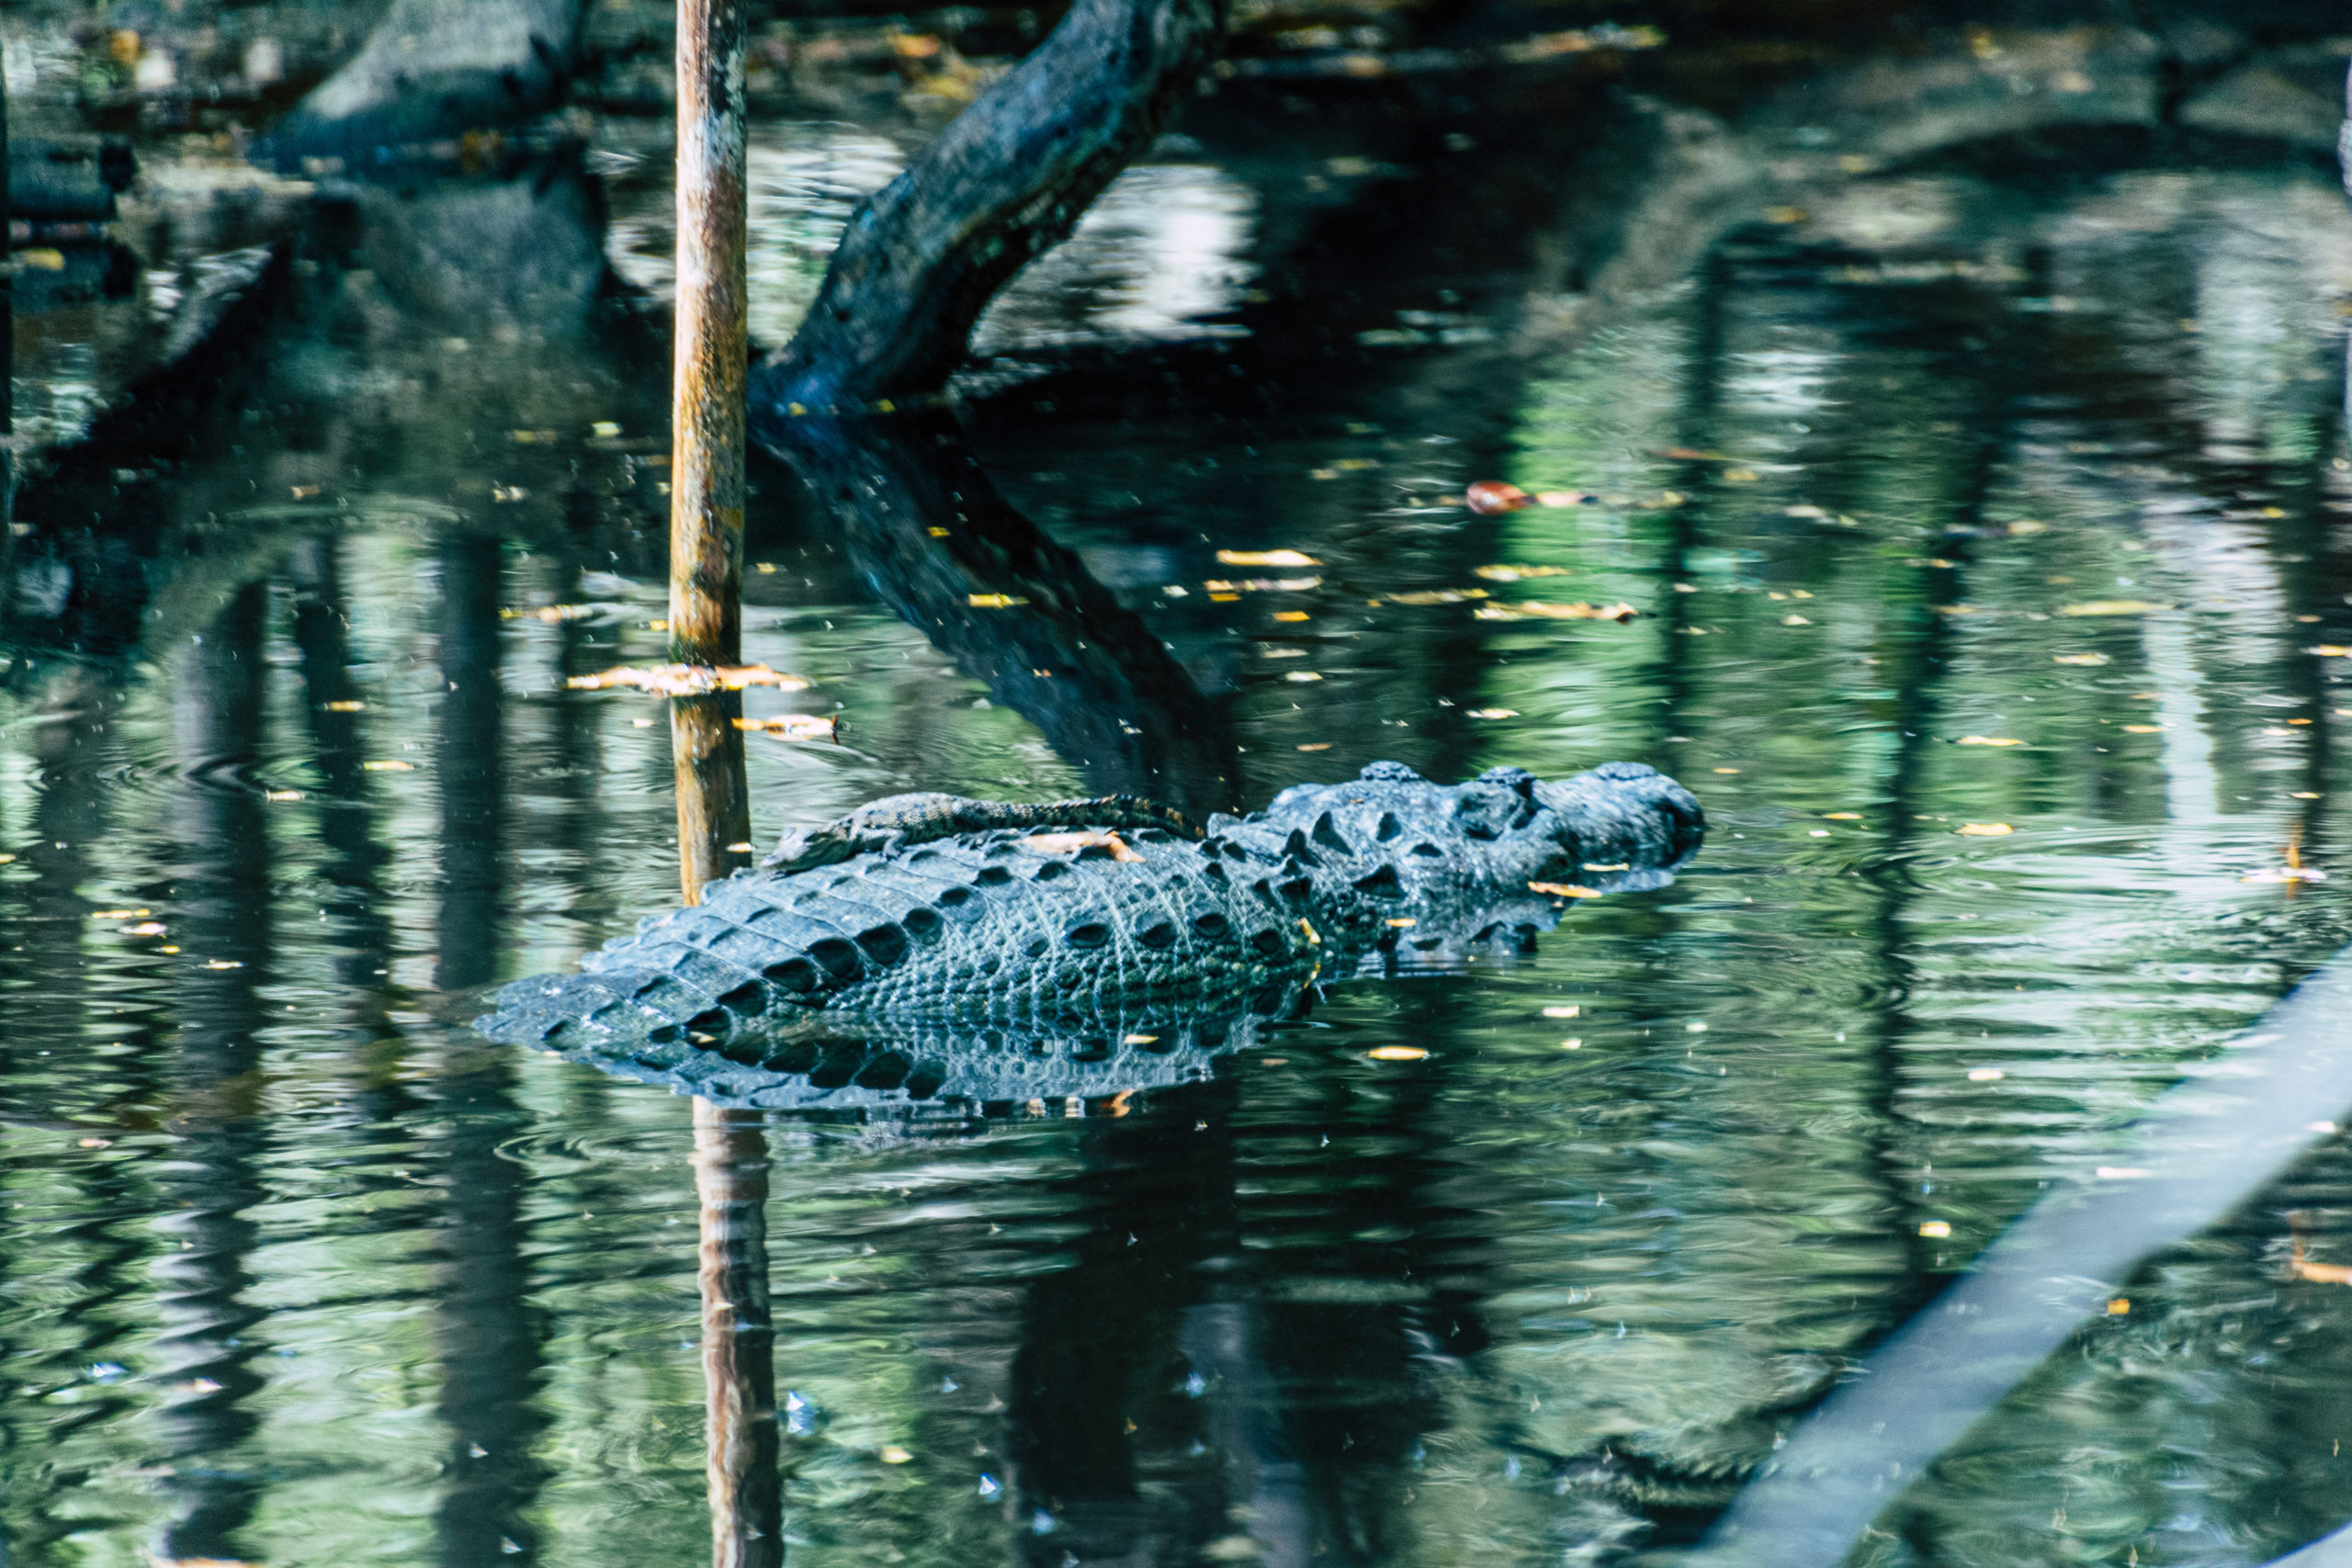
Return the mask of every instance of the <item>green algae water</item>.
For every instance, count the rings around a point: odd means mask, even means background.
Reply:
[[[1249,175],[1181,151],[1143,172],[1059,272],[1027,277],[994,315],[964,418],[1000,486],[1164,640],[1227,720],[1243,804],[1391,757],[1441,779],[1636,759],[1676,773],[1711,814],[1705,852],[1669,889],[1580,900],[1532,956],[1338,984],[1191,1081],[1125,1095],[773,1117],[767,1213],[789,1562],[798,1565],[1674,1563],[1800,1416],[2052,1182],[2109,1162],[2134,1112],[2348,940],[2340,734],[2352,716],[2352,463],[2342,416],[2352,240],[2326,171],[2252,162],[2012,174],[1923,165],[1725,234],[1693,273],[1532,347],[1493,323],[1512,282],[1408,249],[1347,309],[1289,310],[1251,215],[1286,217]],[[610,195],[480,193],[562,227],[525,296],[418,305],[390,210],[290,268],[265,365],[180,457],[37,474],[18,497],[0,759],[0,1530],[11,1563],[689,1563],[708,1552],[689,1100],[469,1032],[488,985],[561,967],[677,898],[668,725],[655,702],[566,680],[662,656],[663,351],[603,265],[658,288],[659,233],[618,151]],[[2094,1290],[2110,1307],[1882,1517],[1861,1561],[1928,1564],[2257,1564],[2352,1518],[2352,1156],[2331,1136],[2234,1219]],[[837,743],[747,738],[759,839],[904,789],[1036,799],[1092,791],[1102,776],[887,607],[787,472],[757,472],[744,651],[811,687],[746,694],[746,715],[831,716]],[[786,331],[844,200],[894,167],[887,145],[812,130],[774,161],[763,320]],[[1479,479],[1540,499],[1491,517],[1461,504]]]

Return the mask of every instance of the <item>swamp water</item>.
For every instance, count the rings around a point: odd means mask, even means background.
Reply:
[[[1569,347],[1521,352],[1481,311],[1510,281],[1407,254],[1379,292],[1285,310],[1248,179],[1181,157],[1066,264],[1004,302],[968,423],[1009,498],[1074,547],[1227,706],[1246,801],[1393,756],[1440,778],[1638,758],[1683,778],[1713,819],[1703,857],[1668,891],[1583,901],[1530,958],[1345,985],[1193,1083],[1117,1099],[773,1118],[767,1217],[792,1563],[1512,1563],[1677,1559],[1804,1408],[2051,1183],[2108,1161],[2134,1111],[2347,941],[2340,734],[2352,716],[2352,468],[2341,408],[2352,239],[2326,173],[2265,164],[2017,175],[1925,165],[1726,235],[1689,282],[1626,304]],[[707,1552],[689,1100],[469,1033],[479,987],[570,964],[676,897],[668,728],[649,700],[564,688],[567,676],[660,658],[662,353],[597,279],[605,252],[641,286],[659,250],[617,151],[609,241],[593,191],[559,180],[459,196],[533,239],[506,299],[434,299],[401,205],[365,206],[292,268],[261,355],[172,464],[60,470],[20,493],[0,763],[0,1522],[11,1562],[688,1563]],[[2234,1220],[2087,1292],[2118,1302],[1881,1520],[1871,1561],[2255,1564],[2352,1516],[2352,1154],[2328,1139]],[[748,739],[758,837],[910,787],[1041,798],[1103,782],[874,600],[788,474],[757,474],[745,653],[816,683],[745,707],[837,715],[839,746]],[[890,159],[845,136],[839,167],[776,168],[763,288],[808,293],[827,215]],[[1487,478],[1564,502],[1473,518],[1458,498]],[[1634,621],[1556,619],[1540,606],[1623,602]],[[1216,551],[1299,550],[1313,566],[1220,565]],[[1157,287],[1167,223],[1193,248]]]

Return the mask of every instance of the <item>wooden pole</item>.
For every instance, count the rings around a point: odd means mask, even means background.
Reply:
[[[715,1568],[780,1568],[784,1559],[779,1461],[764,1209],[768,1190],[766,1147],[759,1113],[718,1108],[697,1098],[694,1107],[695,1167],[699,1204],[699,1269],[704,1365],[707,1382],[707,1471]]]
[[[673,657],[691,663],[729,664],[741,661],[740,597],[745,491],[744,462],[748,358],[745,81],[746,48],[745,0],[680,0],[677,23],[676,281],[669,614]]]
[[[669,611],[672,658],[692,664],[740,663],[747,367],[746,0],[680,0],[677,34],[676,277]],[[747,863],[750,823],[738,694],[719,694],[673,702],[672,725],[684,899],[695,904],[702,886]]]

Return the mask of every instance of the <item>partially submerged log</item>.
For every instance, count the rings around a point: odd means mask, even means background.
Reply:
[[[1078,0],[1046,41],[957,118],[895,181],[857,207],[836,251],[818,298],[791,344],[754,371],[751,391],[756,415],[788,415],[794,404],[819,411],[940,386],[962,360],[972,327],[999,289],[1029,262],[1069,234],[1091,201],[1159,133],[1219,50],[1227,22],[1227,0]],[[790,441],[785,427],[769,423],[763,439]]]

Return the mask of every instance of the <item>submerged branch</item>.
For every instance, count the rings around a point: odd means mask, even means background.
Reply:
[[[1154,139],[1220,47],[1227,19],[1227,0],[1078,0],[1046,41],[955,120],[903,174],[857,207],[836,251],[819,297],[791,344],[752,372],[752,407],[782,414],[795,402],[818,411],[848,400],[937,388],[961,359],[972,327],[998,290],[1029,262],[1069,234],[1092,199]]]

